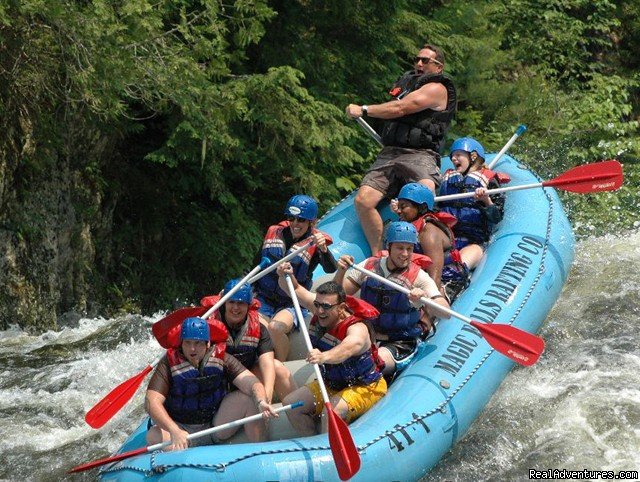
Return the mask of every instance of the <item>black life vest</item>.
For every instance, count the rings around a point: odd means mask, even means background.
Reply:
[[[429,83],[442,83],[447,90],[448,97],[446,109],[442,111],[427,109],[395,119],[391,119],[385,122],[382,134],[383,145],[389,146],[424,149],[430,149],[438,153],[443,149],[445,135],[455,114],[457,106],[457,96],[455,87],[451,78],[443,74],[415,74],[412,70],[404,74],[394,85],[390,92],[398,100],[405,95],[416,90]]]

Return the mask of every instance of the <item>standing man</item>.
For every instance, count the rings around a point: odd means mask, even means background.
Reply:
[[[428,260],[427,256],[413,255],[414,247],[418,240],[417,231],[412,224],[402,221],[390,223],[387,232],[387,240],[388,252],[369,258],[358,265],[410,290],[409,296],[354,269],[347,273],[347,269],[353,264],[353,256],[343,255],[338,262],[338,270],[333,280],[343,286],[347,294],[352,294],[360,290],[360,297],[372,305],[381,313],[372,321],[379,349],[378,353],[385,364],[384,375],[393,375],[399,368],[403,368],[414,355],[424,334],[430,330],[432,323],[431,318],[438,314],[429,307],[424,313],[419,298],[426,296],[442,307],[449,308],[449,304],[427,273],[421,269]]]
[[[395,83],[390,93],[396,100],[374,105],[347,105],[346,114],[355,119],[364,115],[385,120],[382,136],[384,146],[374,163],[364,176],[355,201],[355,206],[372,254],[378,253],[382,246],[383,221],[375,208],[384,197],[394,197],[403,185],[410,182],[419,182],[435,192],[440,182],[440,157],[445,135],[455,114],[457,102],[456,91],[452,80],[444,74],[444,54],[439,47],[427,44],[419,52],[415,59],[414,70],[406,73]]]
[[[226,352],[226,330],[217,322],[212,323],[216,332],[212,338],[209,324],[202,318],[186,318],[182,323],[179,346],[168,349],[166,355],[157,366],[148,385],[144,406],[154,423],[147,433],[148,445],[171,440],[170,450],[181,450],[191,446],[206,445],[230,438],[239,429],[235,427],[207,436],[187,441],[189,434],[259,413],[266,417],[278,416],[271,405],[266,401],[267,395],[262,383],[234,357]],[[250,442],[266,441],[265,424],[259,420],[245,425],[245,432]],[[226,389],[227,380],[233,383],[239,390],[227,394]]]
[[[336,414],[348,423],[361,416],[387,393],[387,385],[378,366],[382,364],[378,357],[371,327],[367,320],[379,314],[370,304],[353,297],[347,297],[342,286],[332,281],[322,283],[314,294],[298,283],[292,275],[292,281],[301,305],[313,311],[314,315],[310,323],[309,332],[313,348],[307,356],[307,362],[321,365],[322,376],[327,388],[331,404]],[[302,437],[317,434],[316,422],[322,412],[324,405],[318,380],[315,380],[284,397],[283,404],[287,404],[300,400],[304,401],[304,406],[288,411],[287,415],[292,425]],[[294,272],[289,264],[285,263],[278,268],[281,286],[285,286],[284,275]],[[322,431],[327,432],[327,417],[322,417]]]

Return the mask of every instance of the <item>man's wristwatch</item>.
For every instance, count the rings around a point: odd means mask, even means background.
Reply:
[[[368,115],[368,106],[366,105],[362,105],[361,108],[363,115]]]

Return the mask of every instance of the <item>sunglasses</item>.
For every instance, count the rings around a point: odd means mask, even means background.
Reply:
[[[415,58],[414,56],[414,62],[417,63],[422,60],[423,65],[428,65],[429,63],[433,63],[437,65],[442,65],[442,63],[432,58],[416,56]]]
[[[286,220],[290,222],[296,222],[300,223],[309,222],[309,220],[300,217],[294,216],[286,216]]]
[[[332,309],[333,307],[337,306],[341,303],[339,302],[335,304],[325,303],[323,303],[313,300],[313,304],[316,309],[321,309],[324,311],[328,311]]]

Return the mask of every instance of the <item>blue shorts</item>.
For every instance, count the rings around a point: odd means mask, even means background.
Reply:
[[[293,306],[285,305],[277,307],[277,308],[270,304],[266,301],[259,295],[255,297],[261,302],[261,306],[258,312],[264,316],[271,318],[281,311],[286,310],[292,315],[294,322],[294,328],[298,330],[299,323]],[[301,311],[302,315],[305,319],[309,316],[309,311],[305,308],[301,306]]]

